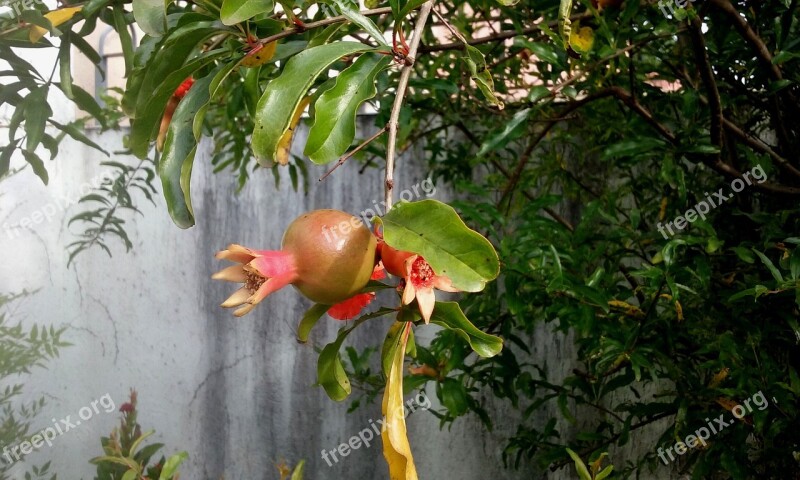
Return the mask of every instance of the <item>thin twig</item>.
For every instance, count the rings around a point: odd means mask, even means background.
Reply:
[[[320,177],[318,181],[322,181],[334,172],[338,168],[346,162],[346,161],[375,140],[385,132],[388,128],[388,126],[384,126],[384,127],[380,129],[373,135],[367,139],[351,151],[342,156],[332,168],[322,176]]]
[[[470,45],[477,45],[510,39],[519,36],[529,35],[541,31],[541,25],[534,25],[534,26],[518,30],[513,30],[505,31],[495,34],[470,40],[466,43]],[[464,43],[460,41],[450,43],[421,47],[419,52],[426,53],[450,50],[460,50],[464,48]],[[577,21],[591,17],[591,13],[585,13],[571,17],[571,21]],[[557,21],[553,21],[545,23],[551,29],[557,27]]]
[[[305,23],[304,26],[297,25],[265,38],[259,40],[258,43],[264,45],[283,38],[312,29],[338,23],[349,21],[349,19],[343,16],[337,16],[324,19],[314,22]],[[390,7],[383,7],[381,8],[365,10],[360,12],[362,15],[369,16],[381,15],[391,13],[392,11]]]
[[[433,0],[429,0],[420,9],[416,22],[413,35],[406,58],[406,62],[402,69],[388,125],[389,134],[387,144],[385,179],[385,208],[387,212],[392,207],[392,194],[394,183],[393,174],[394,170],[396,143],[399,117],[412,69],[424,28],[433,6]]]

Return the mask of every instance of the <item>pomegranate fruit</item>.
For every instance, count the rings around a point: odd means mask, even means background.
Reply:
[[[334,305],[349,299],[365,287],[373,272],[377,242],[371,231],[357,218],[344,212],[329,209],[314,211],[304,214],[293,221],[284,233],[281,251],[260,251],[233,244],[217,254],[216,258],[234,261],[238,263],[211,276],[215,279],[243,283],[242,287],[221,304],[224,308],[239,307],[233,314],[237,316],[245,315],[268,295],[291,283],[305,296],[316,303]]]

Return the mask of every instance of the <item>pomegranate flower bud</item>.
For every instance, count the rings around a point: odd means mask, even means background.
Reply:
[[[397,250],[383,243],[380,250],[382,260],[387,271],[391,274],[402,278],[404,283],[402,298],[403,304],[408,305],[416,298],[422,317],[428,324],[435,305],[434,288],[448,292],[459,292],[452,285],[451,279],[444,275],[437,275],[423,257],[417,254]]]

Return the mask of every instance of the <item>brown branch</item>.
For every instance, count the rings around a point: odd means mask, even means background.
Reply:
[[[258,43],[264,45],[280,39],[312,29],[338,23],[349,21],[349,19],[343,16],[337,16],[323,19],[315,22],[305,23],[303,26],[297,25],[272,35],[259,40]],[[361,15],[371,16],[387,14],[392,12],[391,7],[384,7],[380,8],[360,11]]]
[[[740,33],[755,49],[765,68],[769,70],[774,78],[778,80],[783,78],[780,68],[772,62],[773,57],[769,49],[765,43],[751,27],[747,21],[728,0],[710,0],[710,3],[718,8],[728,15]]]
[[[520,30],[506,31],[491,35],[470,40],[466,43],[470,45],[477,45],[505,40],[519,36],[529,35],[541,31],[541,26],[533,26]],[[450,50],[460,50],[464,48],[464,43],[460,42],[455,42],[430,46],[422,46],[419,52],[426,53]],[[591,17],[591,14],[586,13],[572,17],[571,20],[576,21]],[[547,22],[547,26],[552,29],[557,27],[558,21]]]
[[[753,149],[769,155],[778,165],[796,177],[800,178],[800,171],[785,158],[780,155],[776,152],[768,145],[758,138],[750,135],[728,119],[723,118],[723,123],[724,127]]]
[[[689,33],[694,49],[695,59],[699,72],[708,92],[709,105],[711,112],[711,133],[712,143],[722,150],[723,146],[722,124],[723,120],[723,115],[720,95],[711,65],[704,37],[702,31],[702,23],[700,19],[695,17],[690,24]]]
[[[360,151],[387,131],[388,125],[383,127],[370,137],[364,141],[351,151],[342,156],[332,168],[322,176],[317,181],[322,181],[329,176],[338,168],[342,165],[350,158]]]
[[[402,69],[395,96],[388,125],[388,135],[385,175],[385,211],[390,210],[393,200],[392,196],[394,184],[393,179],[397,132],[400,112],[414,64],[414,59],[416,55],[421,41],[421,37],[433,5],[433,0],[429,0],[421,7],[417,17],[413,35],[406,57],[406,62]]]
[[[622,87],[612,87],[607,90],[628,106],[627,107],[639,115],[666,139],[675,146],[680,146],[679,139],[665,126],[656,120],[651,113],[627,92]],[[733,167],[721,161],[718,155],[711,160],[709,155],[691,154],[686,155],[707,165],[715,171],[731,179],[742,178],[742,174]],[[766,192],[777,194],[795,196],[800,196],[800,188],[786,186],[769,182],[764,182],[753,185],[756,189]]]

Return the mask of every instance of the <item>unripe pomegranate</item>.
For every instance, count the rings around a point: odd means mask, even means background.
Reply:
[[[331,305],[343,301],[357,293],[366,286],[372,274],[375,262],[376,238],[360,219],[342,211],[327,209],[309,212],[294,220],[287,229],[282,240],[282,250],[291,253],[295,256],[298,276],[298,280],[293,283],[296,288],[314,302]]]
[[[239,317],[247,313],[269,294],[289,284],[293,285],[305,296],[315,302],[327,305],[332,305],[344,302],[364,288],[372,275],[375,262],[376,239],[368,228],[357,218],[344,212],[329,209],[309,212],[295,219],[289,226],[284,234],[281,251],[258,251],[234,244],[217,254],[217,258],[230,260],[239,263],[215,274],[212,278],[243,283],[242,287],[223,303],[222,307],[240,307],[233,314]]]

